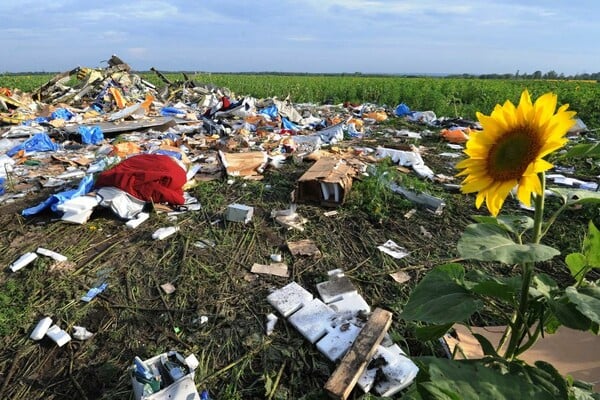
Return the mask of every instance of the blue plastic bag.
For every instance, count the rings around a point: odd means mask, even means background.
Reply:
[[[33,207],[28,208],[22,211],[22,216],[29,216],[34,215],[44,210],[49,207],[56,212],[57,210],[57,206],[68,200],[88,193],[92,190],[94,182],[91,174],[85,176],[80,182],[77,188],[58,193],[51,196],[43,202]]]
[[[100,127],[96,126],[90,127],[82,125],[78,127],[78,132],[81,136],[82,140],[82,143],[87,144],[97,144],[101,143],[104,139],[103,133]]]
[[[34,123],[40,124],[49,122],[49,119],[45,117],[36,117],[36,118],[28,120],[23,121],[21,125],[30,126]]]
[[[394,110],[395,115],[400,117],[405,116],[411,114],[411,110],[410,109],[406,104],[402,103],[396,107],[395,112]]]
[[[64,108],[60,108],[51,113],[50,118],[51,120],[58,119],[63,119],[67,121],[71,119],[71,118],[75,116],[76,115],[69,110]]]
[[[276,118],[278,115],[278,108],[274,105],[270,105],[272,106],[263,109],[258,112],[259,114],[263,114],[267,115],[272,118]]]
[[[0,195],[4,194],[5,189],[4,188],[4,178],[0,178]]]
[[[48,151],[55,151],[59,149],[58,145],[54,143],[46,133],[38,133],[26,140],[22,143],[13,147],[6,154],[11,157],[18,152],[22,150],[28,152],[41,151],[39,152]]]
[[[299,131],[301,128],[297,125],[287,119],[288,118],[283,117],[282,120],[282,125],[284,129],[287,129],[295,131]]]

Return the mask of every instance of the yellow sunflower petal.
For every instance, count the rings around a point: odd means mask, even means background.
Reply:
[[[512,188],[516,185],[516,182],[511,180],[512,181],[501,182],[497,183],[494,189],[490,189],[486,200],[486,204],[488,209],[493,216],[497,216],[506,198],[510,192]]]
[[[531,176],[524,176],[519,183],[517,194],[517,198],[524,204],[528,207],[531,205],[531,196],[532,192],[539,193],[535,190],[539,187],[541,191],[541,185],[539,181],[539,178],[536,174]]]

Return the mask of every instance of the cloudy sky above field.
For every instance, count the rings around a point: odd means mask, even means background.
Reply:
[[[224,1],[208,0],[166,1],[111,0],[82,2],[78,0],[1,0],[0,13],[3,17],[0,26],[0,72],[63,71],[77,66],[100,67],[109,56],[115,53],[137,70],[146,70],[153,66],[161,70],[182,70],[216,72],[276,71],[289,72],[436,73],[531,73],[537,70],[571,74],[600,71],[600,25],[597,20],[600,10],[600,2],[596,0],[528,0],[453,0],[300,0]]]

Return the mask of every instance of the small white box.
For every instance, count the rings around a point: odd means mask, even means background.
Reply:
[[[166,387],[158,391],[151,394],[144,394],[144,383],[138,381],[135,376],[133,367],[130,370],[131,379],[135,400],[200,400],[200,396],[196,388],[194,380],[195,368],[192,368],[193,360],[191,365],[187,364],[188,356],[184,361],[191,371]],[[166,357],[171,353],[163,353],[143,361],[144,365],[159,371],[161,370],[161,357]]]
[[[225,217],[227,221],[248,223],[252,219],[254,211],[253,207],[235,203],[236,204],[230,204],[227,209]]]

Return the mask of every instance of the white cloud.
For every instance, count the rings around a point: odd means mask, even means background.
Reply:
[[[169,3],[158,1],[143,1],[137,2],[123,3],[109,7],[90,9],[76,13],[78,17],[88,21],[98,21],[108,19],[126,20],[136,22],[150,20],[160,20],[178,17],[179,11],[177,7]]]

